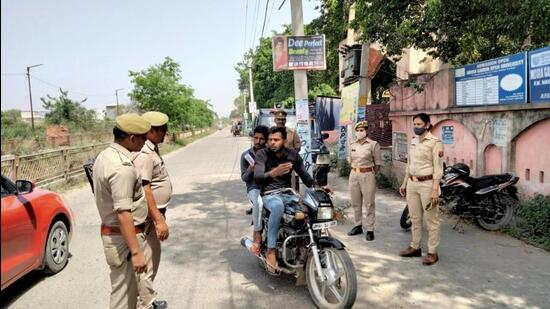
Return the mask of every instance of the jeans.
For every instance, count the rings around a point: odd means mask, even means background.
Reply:
[[[254,231],[261,231],[262,229],[262,214],[260,211],[259,207],[258,198],[260,195],[260,189],[251,189],[247,194],[250,201],[251,201],[252,205],[252,216],[254,228]]]
[[[263,197],[264,205],[270,212],[268,223],[267,236],[267,247],[270,249],[275,249],[277,246],[277,238],[281,220],[284,212],[285,205],[291,203],[296,197],[292,195],[280,194],[282,195],[269,195]]]

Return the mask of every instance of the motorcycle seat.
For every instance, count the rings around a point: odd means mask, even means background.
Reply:
[[[513,175],[508,173],[504,174],[486,175],[485,176],[479,177],[470,177],[469,182],[471,185],[478,189],[484,188],[495,185],[503,183],[510,181],[513,177]]]

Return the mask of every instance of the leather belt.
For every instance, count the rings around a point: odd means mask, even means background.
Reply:
[[[119,235],[121,234],[120,227],[116,226],[109,226],[101,224],[101,235],[107,236],[110,235]],[[139,225],[134,227],[135,228],[135,232],[136,234],[143,233],[145,229],[145,223],[143,223]]]
[[[419,182],[425,181],[433,179],[433,175],[419,176],[412,176],[411,174],[410,178],[412,181]]]
[[[363,173],[372,172],[373,170],[373,168],[371,167],[355,167],[357,168],[352,168],[352,170],[358,173]]]

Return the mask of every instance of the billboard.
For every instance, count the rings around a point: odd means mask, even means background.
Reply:
[[[351,124],[356,121],[356,109],[358,106],[358,102],[359,82],[356,82],[343,88],[342,89],[341,94],[342,106],[340,114],[340,125],[346,125]],[[364,106],[363,108],[363,115],[364,113]]]
[[[516,54],[467,65],[455,69],[455,97],[457,106],[517,103],[525,103],[527,100],[527,74],[526,53],[522,52]]]
[[[530,98],[530,102],[533,103],[550,102],[550,46],[532,51],[530,51],[528,55],[529,59],[529,78]]]
[[[315,36],[273,36],[272,40],[273,60],[273,67],[274,71],[296,70],[326,70],[325,38],[324,35],[317,35]]]

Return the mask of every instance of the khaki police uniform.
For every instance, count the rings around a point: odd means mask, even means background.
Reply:
[[[157,208],[164,215],[172,194],[172,186],[163,160],[159,152],[158,146],[149,140],[147,140],[142,148],[140,152],[133,153],[133,163],[140,174],[142,179],[149,182]],[[151,308],[153,302],[157,297],[157,293],[153,286],[153,282],[158,271],[161,255],[161,243],[157,235],[155,225],[150,215],[146,222],[146,234],[145,249],[152,258],[148,262],[147,272],[141,273],[138,287],[140,296],[138,308]],[[166,125],[168,121],[168,116],[160,112],[152,111],[141,115],[155,127]]]
[[[297,132],[287,127],[286,129],[287,133],[287,138],[285,142],[285,147],[288,148],[293,149],[297,151],[301,148],[301,141]]]
[[[354,210],[355,226],[363,226],[363,206],[366,210],[366,231],[374,231],[375,223],[375,203],[376,181],[374,170],[375,166],[380,166],[381,162],[380,145],[376,142],[368,138],[361,142],[358,140],[351,143],[348,158],[352,169],[350,173],[349,182],[352,206]]]
[[[140,173],[143,180],[149,181],[155,201],[160,212],[165,215],[166,206],[169,204],[172,193],[172,187],[166,167],[162,158],[159,153],[158,146],[147,140],[141,151],[134,154],[135,157],[133,162]],[[147,272],[141,274],[140,289],[140,297],[145,307],[156,298],[157,294],[153,287],[153,282],[158,271],[161,255],[161,243],[158,238],[154,224],[151,218],[148,216],[147,221],[146,244],[145,248],[152,253],[152,259],[150,265],[148,262],[148,268]]]
[[[437,253],[437,248],[440,242],[440,212],[439,207],[433,207],[429,210],[425,210],[427,206],[431,203],[431,194],[434,182],[439,183],[443,173],[442,163],[440,155],[443,150],[442,142],[428,131],[424,137],[416,136],[412,139],[409,151],[408,161],[406,171],[406,198],[412,223],[412,240],[410,247],[416,249],[420,249],[421,245],[422,231],[422,217],[425,216],[428,228],[428,253],[433,254]]]
[[[136,308],[138,292],[137,283],[139,279],[130,260],[131,253],[121,233],[112,232],[121,228],[117,215],[117,211],[126,210],[131,212],[133,219],[133,223],[136,228],[136,236],[142,250],[144,246],[145,238],[143,228],[148,211],[140,176],[131,161],[131,152],[117,143],[113,143],[99,154],[95,160],[93,168],[93,183],[96,203],[102,223],[101,229],[102,239],[106,261],[110,268],[111,293],[110,298],[110,309],[125,308]],[[149,123],[136,114],[125,114],[116,118],[116,127],[129,134],[143,134],[148,131],[150,127]],[[108,233],[103,231],[108,229]]]

